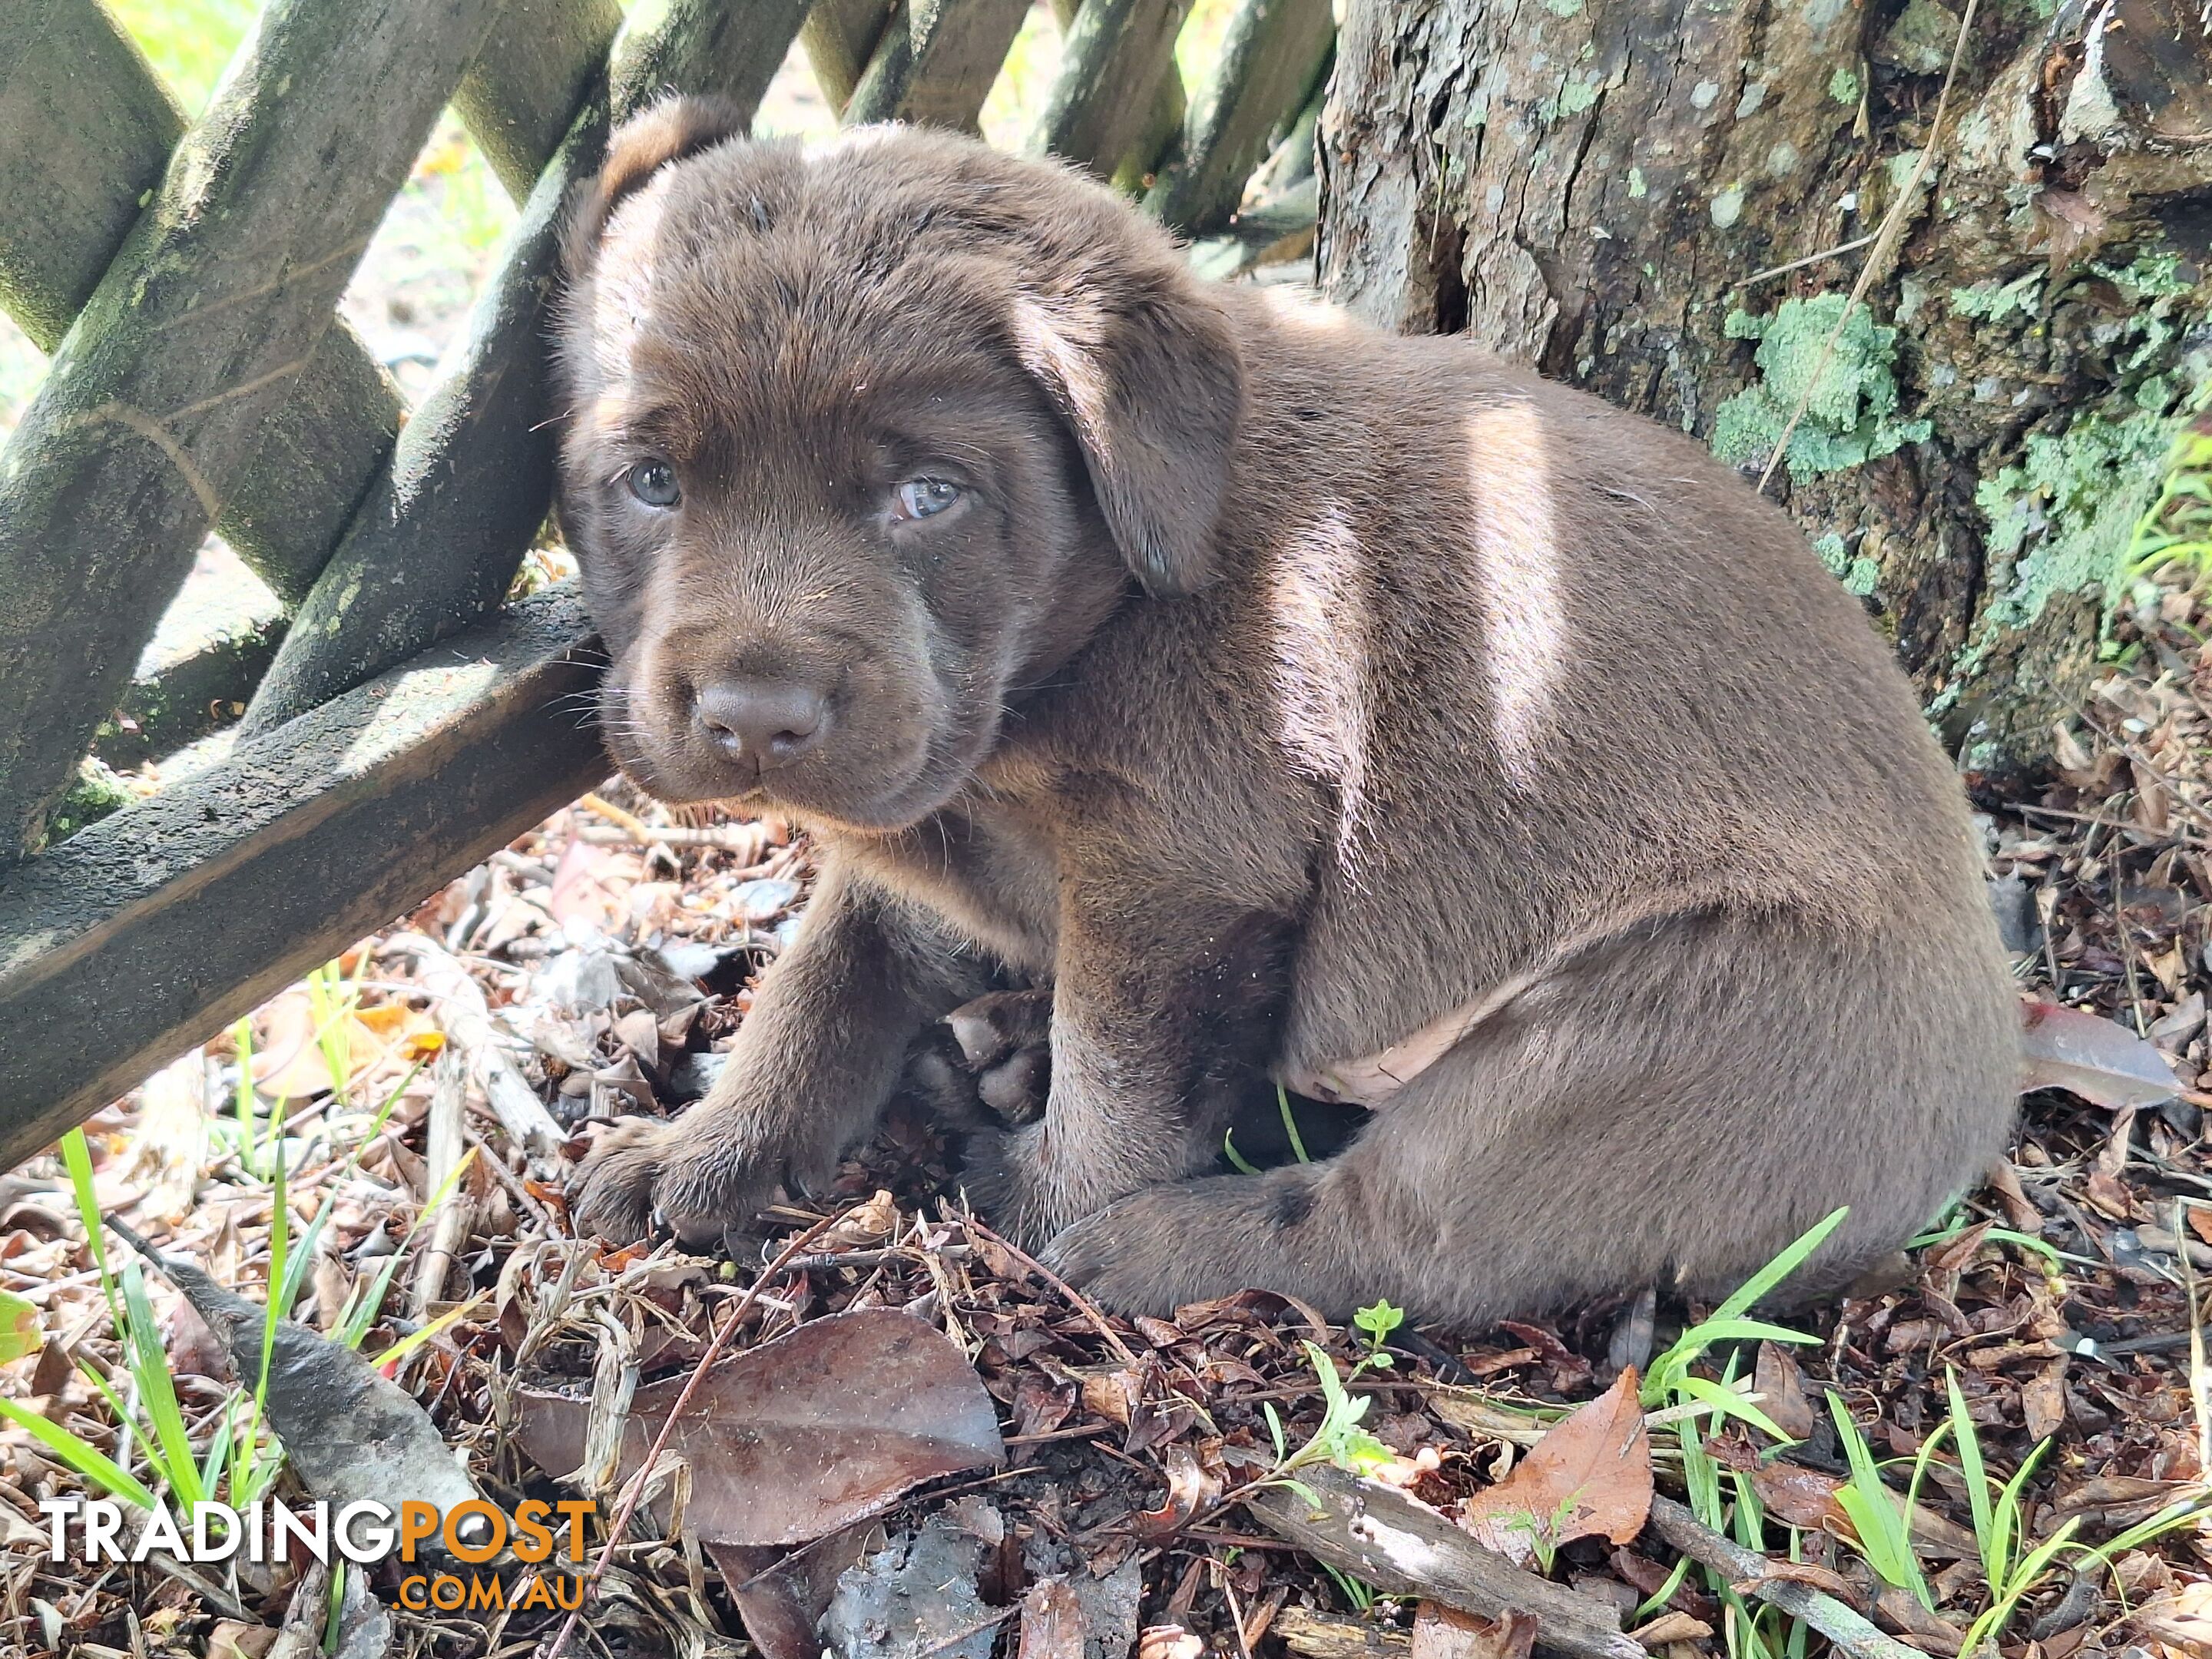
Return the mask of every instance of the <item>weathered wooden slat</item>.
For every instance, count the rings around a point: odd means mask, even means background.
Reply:
[[[95,0],[20,0],[0,9],[0,304],[43,350],[54,351],[139,215],[141,200],[157,185],[184,122],[141,56]],[[219,526],[226,538],[283,599],[303,595],[390,446],[399,423],[400,401],[394,387],[343,323],[320,340],[298,390],[270,419],[257,461],[240,480]]]
[[[139,214],[141,196],[154,186],[185,124],[135,46],[94,0],[14,0],[0,15],[0,304],[43,351],[53,351]]]
[[[524,203],[570,127],[591,85],[599,77],[623,21],[619,0],[507,0],[483,48],[455,93],[453,107],[512,199]]]
[[[85,1115],[354,940],[402,913],[610,770],[597,740],[567,700],[592,684],[588,627],[574,597],[559,590],[524,604],[402,670],[339,699],[156,797],[125,809],[0,880],[0,1168],[15,1165]]]
[[[559,223],[568,185],[594,167],[605,136],[605,102],[596,100],[539,179],[510,241],[507,260],[474,313],[469,343],[453,373],[434,390],[403,434],[392,462],[307,601],[248,710],[247,733],[265,732],[480,617],[499,602],[551,502],[554,435],[547,424],[545,308],[556,276]],[[702,0],[672,9],[658,30],[618,47],[611,76],[617,116],[668,88],[719,94],[750,114],[797,31],[805,0]]]
[[[0,462],[0,857],[37,848],[47,808],[110,709],[198,544],[252,462],[265,421],[297,383],[379,219],[483,38],[497,0],[451,0],[428,10],[404,0],[273,0],[206,115],[181,139],[159,188],[69,332]]]
[[[1296,120],[1327,60],[1334,32],[1330,0],[1243,0],[1231,19],[1213,72],[1193,103],[1145,204],[1176,230],[1200,235],[1220,228],[1236,211],[1247,181],[1267,154],[1271,140]]]
[[[140,659],[112,720],[103,723],[94,742],[94,754],[109,765],[124,769],[167,755],[237,720],[274,654],[289,620],[270,594],[245,574],[197,571],[186,580]]]
[[[893,9],[889,0],[816,0],[798,34],[817,84],[832,111],[843,111],[880,44]]]
[[[1151,143],[1163,143],[1181,117],[1181,90],[1173,60],[1175,41],[1189,9],[1190,0],[1085,0],[1068,23],[1060,64],[1044,111],[1027,145],[1030,153],[1056,155],[1081,163],[1111,179],[1127,159],[1146,165],[1151,158],[1134,155]],[[1164,89],[1172,92],[1176,101],[1171,122],[1161,106]]]
[[[618,118],[643,107],[670,89],[714,93],[750,116],[757,109],[805,19],[809,0],[641,0],[630,8],[628,23],[609,66],[611,106]]]
[[[844,110],[847,124],[899,119],[974,132],[978,115],[1028,10],[1027,0],[903,0],[878,39],[873,57]]]

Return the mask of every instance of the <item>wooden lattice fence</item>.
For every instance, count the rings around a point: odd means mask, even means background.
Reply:
[[[53,361],[0,460],[0,1167],[7,1167],[339,947],[403,910],[604,775],[606,763],[572,702],[592,683],[592,634],[574,596],[560,589],[501,606],[552,495],[544,325],[563,196],[594,164],[609,124],[668,88],[713,93],[755,111],[795,39],[845,120],[908,119],[972,129],[1030,5],[1011,0],[637,0],[626,21],[616,0],[271,0],[207,112],[190,126],[97,0],[9,0],[0,6],[0,304]],[[1232,222],[1249,176],[1285,132],[1303,133],[1333,36],[1328,0],[1238,0],[1210,76],[1187,91],[1173,55],[1191,0],[1055,0],[1064,51],[1030,145],[1092,166],[1223,258],[1284,228],[1261,214]],[[413,411],[335,309],[387,207],[449,103],[522,210],[442,382]],[[174,741],[197,733],[168,716],[251,699],[234,738],[157,793],[50,847],[52,811],[120,709]],[[206,647],[149,679],[133,676],[210,529],[217,529],[282,603],[282,619],[212,626]]]

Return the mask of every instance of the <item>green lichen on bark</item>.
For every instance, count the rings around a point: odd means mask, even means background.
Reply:
[[[1894,372],[1899,331],[1877,323],[1863,307],[1847,309],[1846,295],[1829,294],[1784,301],[1769,316],[1730,312],[1723,325],[1729,337],[1757,339],[1759,380],[1728,399],[1717,410],[1711,446],[1722,459],[1738,465],[1762,464],[1787,431],[1793,415],[1803,410],[1788,440],[1787,459],[1793,479],[1807,478],[1863,465],[1929,435],[1928,421],[1898,419],[1899,391]]]
[[[2092,597],[2107,618],[2121,599],[2136,527],[2158,498],[2181,421],[2212,380],[2212,339],[2185,340],[2189,330],[2203,326],[2202,276],[2165,250],[2092,266],[2093,275],[2113,284],[2124,305],[2091,330],[2091,343],[2110,362],[2117,390],[2096,404],[2025,433],[2016,451],[1983,474],[1973,500],[1987,520],[1987,599],[1957,669],[1969,675],[1983,665],[1998,637],[2031,626],[2062,594]],[[2035,310],[2035,286],[2023,277],[2008,284],[1986,283],[1952,294],[1953,307],[1969,316],[1996,321],[2015,308]]]
[[[88,758],[81,763],[76,778],[51,810],[45,823],[45,844],[52,845],[65,840],[81,830],[124,807],[137,798],[120,775],[96,758]]]

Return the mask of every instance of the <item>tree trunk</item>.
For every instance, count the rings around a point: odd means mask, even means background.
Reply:
[[[1925,174],[1913,185],[1962,23],[1947,0],[1351,0],[1323,127],[1320,278],[1331,296],[1374,321],[1416,331],[1455,331],[1696,435],[1755,478],[1801,404],[1805,409],[1770,485],[1895,644],[1947,738],[1984,774],[2033,763],[2126,628],[2123,568],[2131,530],[2155,494],[2171,435],[2212,359],[2212,12],[2203,0],[2112,0],[2047,11],[2047,0],[1979,0]],[[1820,366],[1880,225],[1903,198],[1901,230],[1825,363]]]

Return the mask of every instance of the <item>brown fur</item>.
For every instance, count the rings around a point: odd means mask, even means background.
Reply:
[[[694,1237],[744,1222],[779,1183],[815,1185],[874,1121],[924,1030],[994,988],[1047,988],[1049,1093],[1042,1121],[975,1139],[967,1188],[981,1210],[1112,1304],[1144,1310],[1263,1285],[1340,1313],[1379,1295],[1459,1322],[1654,1282],[1730,1285],[1836,1205],[1852,1206],[1807,1284],[1837,1285],[1923,1224],[2002,1145],[2015,1099],[2017,1022],[1960,791],[1883,645],[1786,520],[1693,442],[1449,340],[1389,338],[1324,308],[1194,281],[1169,238],[1093,183],[944,134],[861,130],[817,152],[737,139],[680,110],[625,130],[597,196],[586,200],[561,345],[569,392],[564,515],[609,651],[607,740],[634,779],[667,798],[771,805],[813,828],[823,875],[798,941],[766,978],[714,1094],[677,1123],[620,1125],[580,1177],[579,1220],[635,1237],[660,1215]],[[1259,1075],[1326,1076],[1459,1011],[1480,1016],[1337,1157],[1257,1176],[1208,1176],[1232,1100]],[[696,719],[702,684],[803,685],[829,722],[799,759],[766,769]],[[895,522],[895,491],[920,477],[965,488],[943,514]],[[672,465],[681,505],[641,507],[623,481],[648,459]]]

